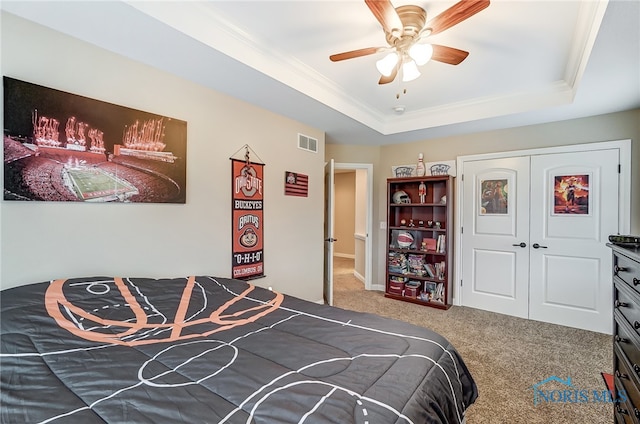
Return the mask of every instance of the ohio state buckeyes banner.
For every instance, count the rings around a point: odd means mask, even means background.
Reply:
[[[248,161],[248,151],[245,161],[232,159],[232,246],[232,278],[245,280],[264,277],[263,224],[263,171],[264,165]]]

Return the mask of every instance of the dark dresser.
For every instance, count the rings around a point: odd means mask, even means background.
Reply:
[[[612,244],[608,244],[613,254],[614,312],[613,370],[616,389],[614,395],[618,399],[614,404],[615,423],[631,423],[640,424],[640,248],[635,246],[630,247]],[[623,389],[627,396],[617,396]]]

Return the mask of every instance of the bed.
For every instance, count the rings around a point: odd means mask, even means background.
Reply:
[[[428,329],[395,320],[309,302],[237,280],[205,276],[163,279],[98,277],[54,280],[1,291],[0,411],[2,423],[314,423],[460,423],[477,396],[476,384],[457,351],[445,338]]]

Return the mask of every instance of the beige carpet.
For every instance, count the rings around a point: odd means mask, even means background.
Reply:
[[[607,335],[508,316],[465,307],[455,306],[446,311],[386,298],[381,292],[364,290],[363,284],[353,276],[353,259],[334,258],[334,305],[341,308],[377,314],[430,328],[447,338],[462,355],[478,386],[479,397],[467,412],[467,424],[500,423],[554,424],[559,423],[613,423],[613,407],[611,403],[594,401],[593,390],[601,394],[605,387],[600,372],[612,372],[612,338]],[[556,376],[564,380],[571,378],[572,388],[553,381],[539,387],[546,391],[570,389],[568,402],[548,402],[543,399],[534,406],[533,386],[551,376]],[[588,402],[570,402],[579,399],[575,390],[588,394]]]

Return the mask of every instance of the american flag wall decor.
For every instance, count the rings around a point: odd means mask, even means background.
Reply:
[[[307,175],[286,171],[285,174],[285,195],[294,196],[304,197],[308,197],[308,177]]]

